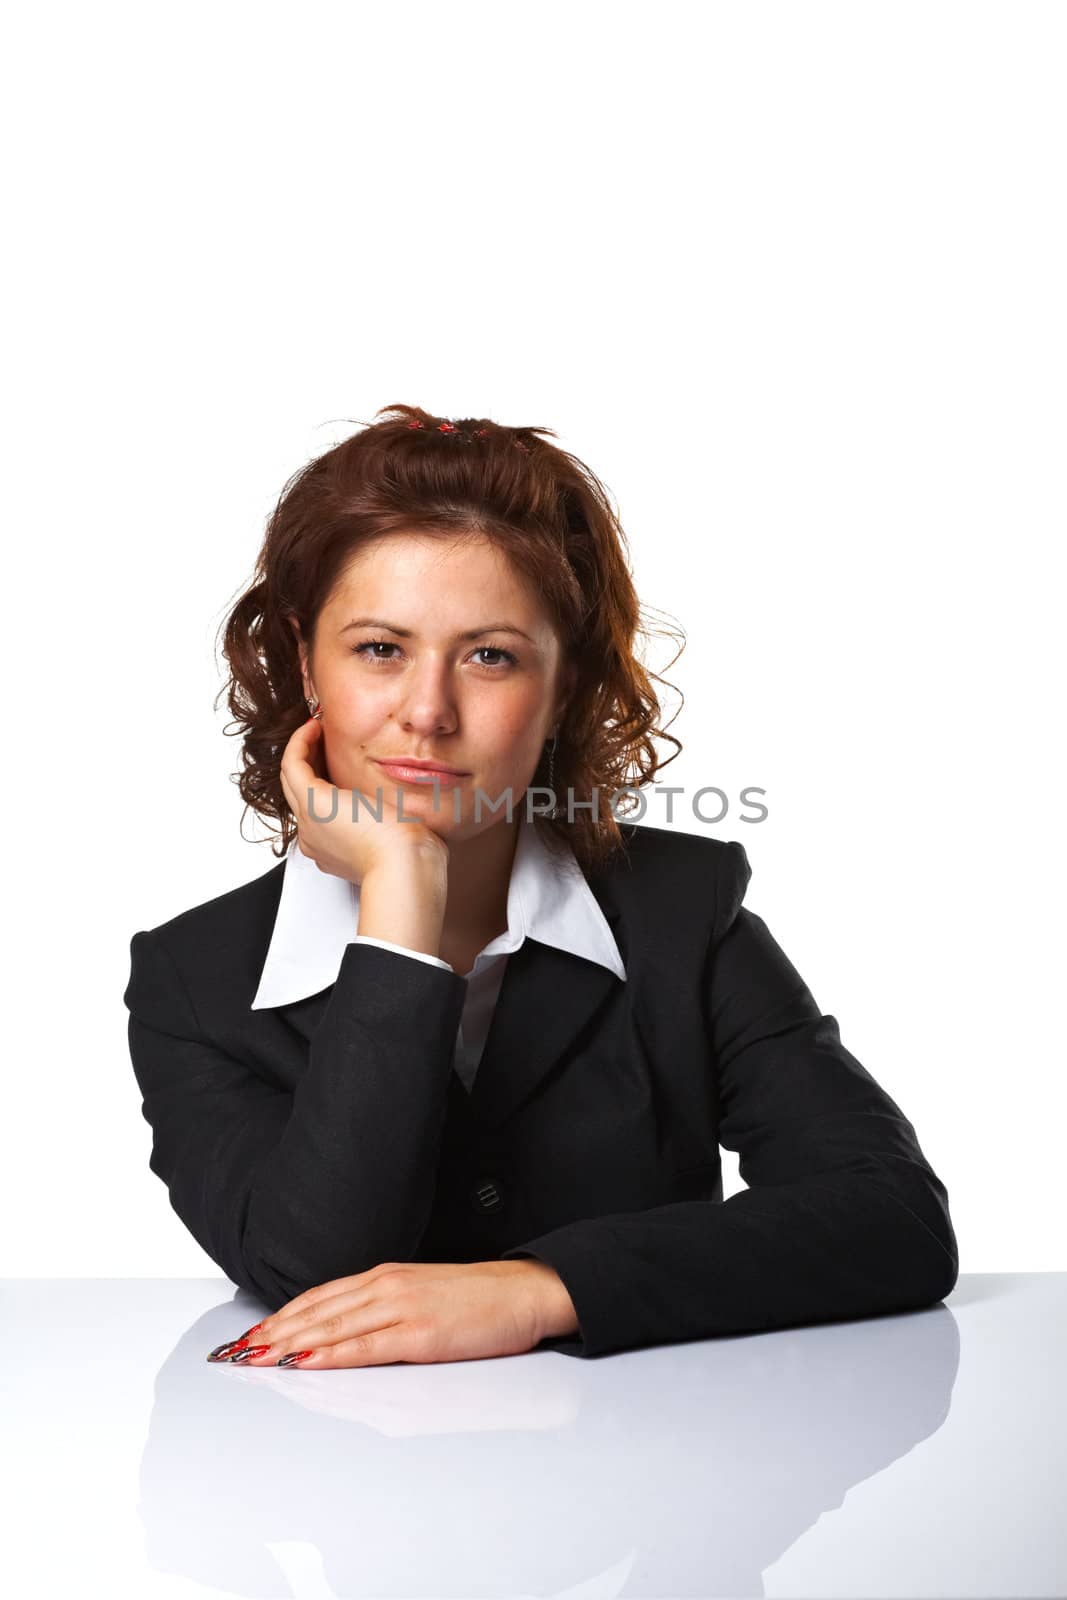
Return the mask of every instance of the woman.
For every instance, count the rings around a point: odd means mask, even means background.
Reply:
[[[416,407],[396,406],[291,479],[269,521],[254,580],[225,623],[230,705],[243,735],[242,798],[279,829],[285,860],[253,881],[131,939],[130,1054],[154,1140],[150,1161],[187,1228],[222,1269],[272,1313],[208,1359],[322,1368],[507,1355],[542,1346],[585,1357],[630,1347],[926,1307],[952,1291],[959,1265],[946,1194],[902,1112],[850,1053],[761,919],[741,904],[751,871],[741,844],[617,821],[617,792],[655,777],[658,699],[634,649],[641,621],[621,528],[595,475],[535,430],[439,419]],[[737,1150],[746,1190],[723,1202],[719,1146]]]

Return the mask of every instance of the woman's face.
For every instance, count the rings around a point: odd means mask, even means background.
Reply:
[[[479,788],[491,802],[511,794],[514,811],[524,815],[524,793],[533,778],[544,744],[560,720],[571,681],[555,631],[538,598],[485,538],[471,534],[454,541],[422,535],[392,535],[376,541],[353,558],[319,616],[311,659],[299,643],[305,690],[321,703],[325,765],[331,782],[344,789],[359,789],[376,805],[380,789],[386,816],[395,817],[401,792],[404,816],[421,816],[435,832],[457,841],[506,820],[506,806],[494,812],[482,801],[480,819],[475,826],[474,797]],[[436,810],[433,783],[404,781],[377,763],[402,756],[437,760],[462,771],[464,777],[441,780]]]

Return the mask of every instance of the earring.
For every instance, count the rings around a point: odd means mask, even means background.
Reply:
[[[321,721],[322,716],[320,703],[317,698],[311,697],[306,697],[306,703],[311,716]]]
[[[556,817],[556,806],[554,786],[554,772],[556,747],[558,740],[554,733],[550,742],[549,753],[548,780],[548,787],[553,793],[553,808],[549,816]]]

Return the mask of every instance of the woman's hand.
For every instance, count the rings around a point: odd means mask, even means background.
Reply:
[[[321,721],[310,717],[289,739],[280,766],[281,787],[296,822],[298,847],[324,871],[359,884],[376,867],[410,862],[413,855],[430,857],[440,873],[446,869],[449,856],[448,843],[422,820],[390,818],[387,805],[383,805],[381,823],[369,809],[378,799],[364,795],[368,807],[360,806],[354,821],[353,791],[339,788],[326,777]]]
[[[298,1365],[304,1369],[325,1369],[408,1362],[456,1361],[517,1354],[531,1350],[546,1336],[578,1331],[578,1323],[570,1297],[555,1270],[540,1261],[523,1259],[459,1264],[411,1262],[382,1264],[367,1272],[335,1280],[300,1295],[237,1340],[217,1348],[207,1359],[242,1362],[246,1365]]]

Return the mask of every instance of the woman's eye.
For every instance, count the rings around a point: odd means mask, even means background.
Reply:
[[[379,650],[394,650],[400,648],[394,642],[376,639],[364,642],[354,647],[352,653],[366,656],[368,660],[379,662],[392,661],[394,657],[373,653]],[[487,670],[493,670],[505,665],[517,665],[517,657],[511,652],[501,647],[482,646],[475,650],[474,655],[487,655],[502,658],[502,660],[478,663]]]
[[[502,658],[502,661],[495,663],[482,663],[488,665],[516,664],[517,658],[514,654],[504,649],[496,647],[478,647],[476,654],[484,653]]]
[[[357,655],[369,654],[379,648],[397,648],[388,641],[372,640],[359,645],[353,648],[353,653]],[[375,660],[383,660],[388,658],[380,656],[371,656]]]

